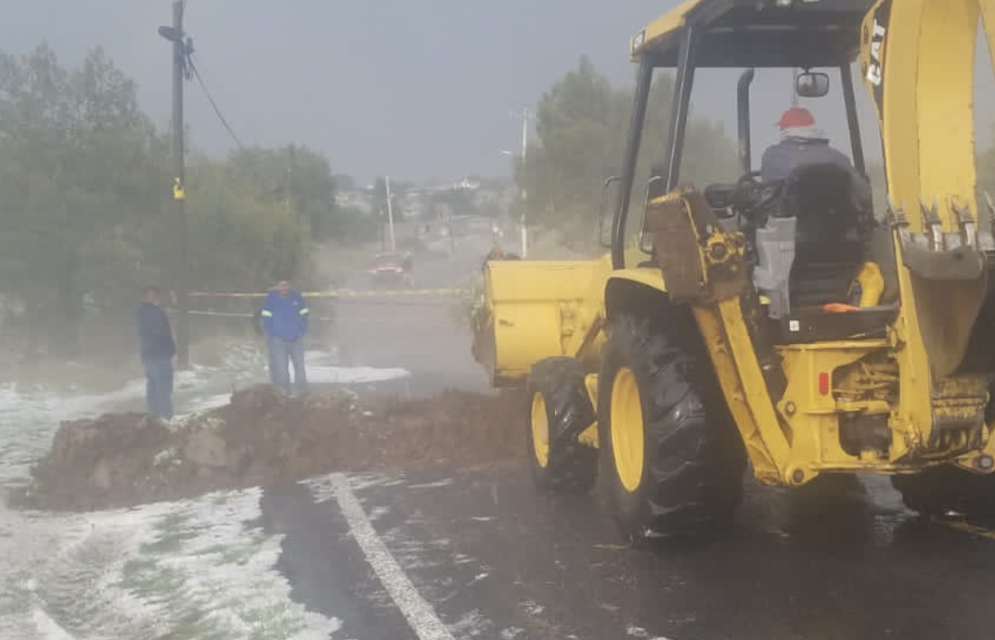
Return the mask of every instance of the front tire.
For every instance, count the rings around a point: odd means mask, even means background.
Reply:
[[[585,494],[590,492],[597,479],[597,450],[580,443],[576,436],[595,423],[596,417],[584,385],[584,372],[579,361],[573,358],[557,357],[543,360],[534,365],[528,380],[528,394],[529,402],[525,434],[532,475],[536,487],[542,492]]]
[[[704,351],[694,318],[690,313],[674,313],[663,319],[624,315],[613,321],[603,353],[598,396],[599,435],[602,483],[608,504],[623,533],[636,543],[654,535],[681,535],[697,533],[730,517],[741,501],[745,451]]]

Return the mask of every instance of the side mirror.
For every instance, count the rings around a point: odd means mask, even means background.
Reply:
[[[806,72],[798,75],[796,79],[795,87],[797,95],[807,98],[816,98],[823,97],[828,94],[830,87],[830,80],[828,74],[820,72]]]
[[[614,198],[612,197],[611,186],[620,181],[620,177],[614,176],[609,178],[604,182],[602,192],[602,197],[599,210],[597,224],[597,238],[599,245],[605,248],[611,248],[611,232],[613,220],[613,208]]]

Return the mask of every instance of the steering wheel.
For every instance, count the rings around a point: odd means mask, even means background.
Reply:
[[[740,177],[736,183],[733,195],[733,200],[735,208],[743,213],[747,212],[754,207],[760,202],[762,185],[759,179],[761,174],[760,170],[754,170]]]
[[[748,187],[760,186],[761,182],[760,183],[761,170],[753,170],[741,176],[737,181],[737,187],[743,188]]]

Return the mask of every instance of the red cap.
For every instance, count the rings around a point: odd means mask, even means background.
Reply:
[[[785,112],[777,124],[783,130],[791,128],[804,127],[815,126],[815,120],[811,113],[806,109],[797,107],[793,107]]]

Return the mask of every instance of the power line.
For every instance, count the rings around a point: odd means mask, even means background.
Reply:
[[[193,58],[191,55],[188,61],[189,67],[205,94],[214,111],[222,124],[239,148],[244,150],[245,147],[230,125],[218,106],[201,75],[198,68],[194,62]]]

